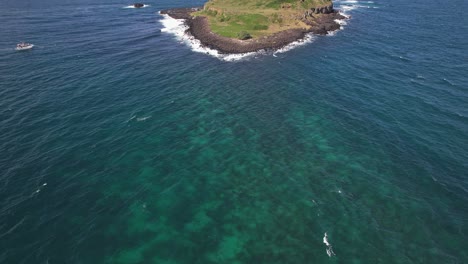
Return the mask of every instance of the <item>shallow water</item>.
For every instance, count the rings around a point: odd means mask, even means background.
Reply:
[[[191,45],[170,33],[158,11],[169,8],[201,5],[203,1],[154,1],[145,9],[127,9],[128,4],[111,0],[67,2],[48,0],[40,3],[22,0],[0,2],[0,183],[0,263],[411,263],[467,263],[468,179],[468,118],[467,63],[468,28],[460,19],[465,2],[451,0],[442,5],[437,1],[343,1],[334,3],[351,16],[342,29],[331,36],[315,37],[308,43],[282,53],[255,54],[233,61],[194,51]],[[30,52],[15,52],[14,47],[21,40],[37,45]],[[324,233],[335,255],[328,256]]]

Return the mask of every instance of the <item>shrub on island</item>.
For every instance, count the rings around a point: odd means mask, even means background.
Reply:
[[[245,31],[242,31],[237,34],[238,38],[238,39],[242,40],[246,40],[252,38],[252,37],[249,33]]]

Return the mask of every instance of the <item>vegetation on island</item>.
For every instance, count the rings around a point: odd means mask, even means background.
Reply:
[[[242,39],[257,38],[265,36],[285,30],[301,28],[308,29],[311,25],[305,24],[301,19],[306,11],[312,8],[327,6],[332,4],[332,0],[209,0],[201,11],[196,12],[192,15],[207,17],[212,31],[217,34],[225,37]]]

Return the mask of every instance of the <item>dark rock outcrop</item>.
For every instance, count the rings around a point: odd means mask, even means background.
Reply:
[[[311,8],[310,11],[306,11],[310,14],[329,14],[335,12],[334,7],[333,9],[333,4],[330,5],[321,7]]]
[[[140,3],[135,3],[133,6],[136,8],[140,8],[144,7],[144,4]]]
[[[334,31],[340,29],[340,25],[334,20],[342,19],[346,18],[340,14],[336,11],[327,14],[323,14],[319,16],[311,16],[311,18],[303,19],[302,21],[312,27],[308,30],[314,34],[325,35],[329,32]]]
[[[198,11],[203,9],[203,7],[197,7],[193,8],[179,8],[167,10],[163,10],[159,12],[162,14],[166,14],[175,19],[183,19],[187,20],[192,18],[191,13],[194,12]]]

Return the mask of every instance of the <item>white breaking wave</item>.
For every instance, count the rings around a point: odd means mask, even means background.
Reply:
[[[122,7],[127,9],[132,8],[137,8],[133,5],[129,5],[129,6]],[[149,5],[144,4],[143,7],[139,7],[141,8],[145,8],[151,6]]]
[[[360,3],[358,1],[354,0],[350,0],[348,1],[339,1],[340,4],[353,4]]]
[[[347,12],[350,11],[360,8],[373,8],[375,9],[380,7],[374,6],[374,1],[362,1],[350,0],[346,0],[344,1],[334,1],[338,4],[337,6],[338,8],[344,16],[348,16]]]
[[[346,18],[344,19],[339,19],[335,20],[340,26],[340,30],[343,30],[346,25],[348,24],[347,19],[348,21],[351,17],[350,13],[349,12],[358,8],[371,8],[368,6],[364,6],[359,4],[366,3],[372,4],[375,2],[369,1],[364,1],[348,0],[346,1],[336,1],[338,5],[337,4],[337,9],[339,10],[341,15],[342,15]],[[337,31],[333,31],[335,32],[330,32],[328,35],[334,36],[335,35]]]
[[[283,53],[288,51],[294,48],[305,45],[309,43],[312,43],[315,39],[314,35],[311,33],[307,33],[304,38],[293,42],[275,51],[273,54],[274,55],[278,53]]]
[[[357,5],[342,5],[341,4],[340,9],[343,13],[345,13],[349,11],[353,10],[361,6]]]
[[[334,21],[340,25],[340,28],[338,30],[332,31],[327,33],[327,36],[334,36],[338,33],[336,32],[343,30],[345,25],[347,25],[347,20],[351,17],[341,12],[339,13],[345,17],[344,19],[335,19]]]
[[[330,257],[336,254],[333,251],[332,246],[329,242],[328,240],[328,236],[326,232],[324,233],[323,242],[326,246],[327,247],[326,250],[327,255]]]
[[[343,19],[335,19],[334,21],[340,25],[340,28],[337,30],[328,32],[327,35],[328,36],[334,36],[338,33],[336,32],[343,30],[345,25],[347,25],[346,19],[347,21],[348,17],[344,16],[347,18]]]
[[[175,19],[166,14],[162,14],[163,18],[161,22],[164,28],[160,31],[173,34],[180,43],[183,43],[190,47],[193,51],[206,54],[220,59],[226,61],[235,61],[254,56],[263,53],[261,52],[254,52],[239,54],[224,54],[214,49],[203,46],[199,40],[195,38],[187,32],[188,28],[183,19]]]
[[[341,26],[347,25],[347,21],[344,19],[336,19],[335,22],[336,22]]]

